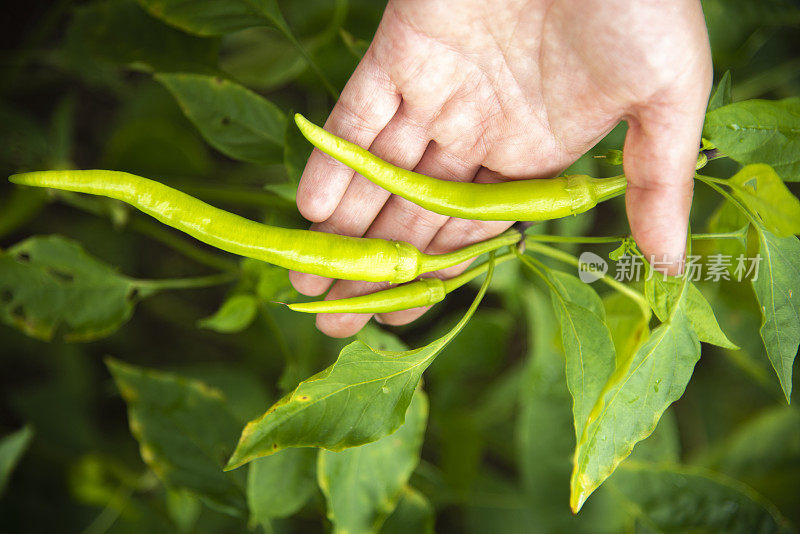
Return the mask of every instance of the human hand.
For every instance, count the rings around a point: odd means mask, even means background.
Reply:
[[[705,23],[698,0],[576,0],[491,2],[476,0],[390,0],[371,46],[344,89],[325,126],[331,132],[360,145],[393,164],[442,179],[485,182],[555,176],[600,140],[622,119],[629,124],[624,150],[624,168],[628,181],[626,204],[633,237],[645,255],[673,261],[672,274],[683,256],[696,157],[712,73]],[[441,253],[496,235],[509,226],[509,222],[482,222],[451,218],[433,213],[390,194],[316,149],[309,159],[297,192],[297,206],[315,230],[405,241],[428,253]],[[317,327],[329,336],[346,337],[359,331],[371,316],[364,314],[318,314]],[[307,274],[291,273],[293,286],[304,295],[320,295],[333,281]],[[378,290],[381,284],[337,280],[327,298],[342,298]],[[424,308],[380,315],[381,322],[401,325],[418,318]],[[466,264],[437,274],[449,278],[465,268]]]

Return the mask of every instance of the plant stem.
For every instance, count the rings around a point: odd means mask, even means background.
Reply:
[[[747,232],[740,229],[736,231],[731,232],[719,233],[702,233],[694,234],[690,237],[694,240],[715,239],[740,239]]]
[[[499,265],[512,259],[517,255],[513,252],[509,252],[507,253],[485,262],[480,265],[470,269],[459,275],[450,279],[444,280],[445,291],[448,293],[464,285],[473,279],[488,271],[489,264],[493,262],[495,266]]]
[[[696,175],[696,178],[703,182],[740,209],[757,230],[760,228],[760,224],[745,206],[741,202],[728,192],[721,188],[718,184],[728,185],[726,182],[710,177],[700,175]]]
[[[231,271],[204,276],[168,279],[150,280],[136,280],[135,282],[138,287],[150,290],[166,290],[179,289],[202,288],[225,284],[235,280],[239,274]]]
[[[526,235],[526,240],[556,243],[577,243],[592,244],[615,243],[624,241],[629,236],[605,236],[599,237],[577,236],[533,235]]]
[[[605,283],[613,289],[627,296],[638,304],[646,317],[650,312],[650,307],[643,295],[639,292],[605,274],[595,273]],[[579,266],[579,260],[570,254],[537,242],[526,239],[526,249],[540,253],[555,259],[575,266]]]

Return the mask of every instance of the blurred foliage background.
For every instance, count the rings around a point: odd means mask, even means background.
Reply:
[[[245,265],[238,283],[162,291],[131,305],[130,318],[109,336],[83,343],[67,343],[58,328],[49,343],[25,334],[10,324],[0,324],[0,437],[26,427],[28,445],[0,497],[0,532],[246,532],[248,522],[199,505],[191,496],[166,490],[141,461],[136,441],[129,433],[125,406],[103,361],[104,356],[201,379],[226,393],[245,421],[256,416],[298,382],[329,364],[348,340],[329,339],[314,330],[313,319],[270,303],[280,294],[292,297],[283,274]],[[107,168],[153,177],[218,206],[257,219],[287,226],[306,227],[294,207],[292,190],[309,149],[289,128],[285,153],[268,161],[238,162],[207,144],[164,86],[153,80],[153,72],[194,72],[228,77],[267,97],[287,114],[295,109],[320,122],[334,103],[330,92],[296,47],[277,28],[249,28],[219,37],[197,37],[161,23],[133,0],[12,2],[3,18],[0,94],[0,176],[30,169]],[[570,407],[546,299],[516,266],[499,270],[490,296],[463,332],[439,357],[424,378],[431,411],[421,461],[410,482],[434,505],[438,532],[614,532],[649,528],[610,488],[599,492],[577,518],[569,514],[567,494],[571,444]],[[706,346],[688,389],[641,452],[714,469],[748,483],[794,521],[800,520],[800,416],[786,407],[758,336],[759,315],[748,285],[732,282],[705,286],[724,329],[744,350],[737,352]],[[117,203],[14,187],[0,179],[0,247],[8,248],[32,235],[60,234],[82,244],[87,253],[131,278],[155,280],[205,276],[238,266],[238,259],[210,250]],[[731,70],[734,100],[800,96],[800,6],[787,0],[708,0],[704,2],[717,77]],[[385,4],[366,0],[283,0],[279,3],[289,27],[334,89],[341,89],[373,35]],[[474,291],[463,290],[414,324],[391,331],[413,348],[442,333],[466,308]],[[581,216],[548,224],[548,233],[606,235],[627,232],[622,202],[612,202]],[[327,528],[322,495],[317,492],[293,518],[272,521],[275,532],[321,532]],[[208,321],[228,295],[236,292],[251,295],[256,304],[250,317]],[[693,211],[693,228],[703,228],[720,199],[699,186]],[[596,176],[616,174],[614,169],[588,154],[574,168]],[[621,125],[592,154],[620,147],[625,132]],[[736,165],[725,160],[709,164],[708,173],[729,177]]]

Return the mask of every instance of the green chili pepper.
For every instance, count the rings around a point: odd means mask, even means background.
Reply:
[[[369,294],[348,298],[324,301],[288,304],[289,308],[295,311],[309,313],[384,313],[432,305],[442,301],[447,294],[487,271],[490,263],[498,265],[514,258],[515,254],[510,252],[488,261],[453,278],[446,280],[435,278],[428,278]]]
[[[123,201],[166,224],[182,231],[209,245],[243,256],[254,258],[286,268],[333,278],[372,281],[407,282],[422,274],[458,264],[476,256],[519,241],[521,235],[514,230],[447,254],[425,255],[408,243],[371,238],[357,238],[312,231],[274,227],[258,223],[214,207],[186,194],[155,181],[123,172],[99,170],[30,172],[11,176],[10,181],[19,184],[60,189],[109,197]]]
[[[626,178],[622,176],[604,179],[598,179],[583,175],[572,175],[549,179],[519,180],[490,184],[440,180],[391,165],[358,146],[335,136],[307,120],[301,114],[295,114],[295,120],[301,132],[317,148],[350,167],[379,186],[433,212],[466,219],[516,221],[536,221],[554,219],[587,211],[599,202],[622,194],[626,187]]]

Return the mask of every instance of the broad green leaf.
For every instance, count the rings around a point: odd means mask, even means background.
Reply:
[[[394,510],[402,496],[409,478],[418,463],[427,421],[428,406],[425,394],[417,389],[407,410],[405,421],[394,433],[386,436],[375,442],[337,452],[321,450],[319,454],[317,477],[328,504],[328,517],[333,524],[335,533],[363,534],[377,532],[385,520]]]
[[[682,395],[691,377],[694,367],[700,356],[699,341],[680,303],[681,295],[669,319],[653,331],[645,342],[636,352],[628,364],[618,367],[606,386],[597,405],[591,414],[585,431],[576,448],[571,485],[571,508],[577,512],[589,496],[631,452],[635,444],[651,435],[666,408]]]
[[[711,306],[698,288],[690,281],[686,281],[686,288],[682,298],[678,301],[682,288],[682,282],[680,278],[668,277],[665,280],[662,274],[653,273],[652,277],[645,283],[645,294],[653,310],[658,318],[663,321],[667,320],[671,309],[676,303],[680,305],[700,341],[737,351],[739,347],[730,341],[721,329]]]
[[[742,164],[764,163],[770,165],[785,181],[800,181],[800,98],[790,98],[781,101],[750,100],[729,104],[707,113],[703,132],[703,136],[714,144],[726,155]]]
[[[256,316],[258,303],[255,297],[250,294],[243,293],[230,296],[212,316],[202,319],[197,322],[197,327],[213,330],[222,333],[236,333],[241,331],[248,327]]]
[[[33,430],[28,425],[19,430],[0,438],[0,494],[1,496],[9,481],[12,471],[25,452],[33,436]]]
[[[269,25],[288,32],[288,28],[279,8],[276,0],[139,0],[140,4],[155,17],[187,32],[203,36],[217,36],[252,27]]]
[[[786,399],[790,402],[792,386],[792,366],[800,344],[800,240],[794,236],[779,238],[759,226],[758,230],[761,259],[757,278],[750,280],[760,306],[762,315],[762,323],[760,331],[770,361],[777,374]]]
[[[604,311],[601,299],[589,285],[566,273],[547,270],[546,275],[551,282],[552,302],[560,326],[562,346],[566,357],[566,369],[567,385],[573,398],[573,416],[576,436],[576,440],[580,440],[588,418],[605,384],[615,367],[616,354],[610,331],[604,321]]]
[[[731,89],[731,75],[728,69],[723,75],[718,84],[708,103],[707,112],[709,112],[721,107],[728,105],[732,102]]]
[[[107,336],[128,320],[132,313],[136,300],[151,293],[136,281],[121,275],[112,268],[88,255],[77,242],[55,236],[35,236],[13,246],[5,252],[0,252],[0,320],[31,336],[45,340],[53,339],[57,331],[66,341],[87,341]]]
[[[309,448],[290,448],[271,456],[257,459],[251,463],[248,474],[247,498],[252,519],[263,525],[268,524],[270,519],[288,517],[303,507],[317,489],[316,472],[317,450]]]
[[[737,174],[730,178],[729,183],[734,189],[734,194],[759,216],[765,227],[780,238],[800,233],[800,200],[791,193],[781,179],[770,166],[763,164],[752,164],[741,169]]]
[[[616,353],[616,366],[621,365],[631,357],[648,336],[651,313],[649,308],[645,309],[627,296],[617,292],[613,292],[602,298],[605,311],[606,322],[612,337]]]
[[[658,465],[645,462],[626,461],[619,468],[609,482],[645,527],[657,532],[697,532],[741,534],[762,533],[791,533],[788,523],[774,506],[746,485],[718,474],[696,468],[681,466]]]
[[[72,62],[80,69],[96,69],[99,60],[150,71],[196,71],[214,72],[219,40],[192,36],[163,24],[149,15],[133,0],[107,0],[81,5],[75,9],[67,34],[66,50]]]
[[[136,367],[113,359],[107,359],[107,365],[123,398],[127,404],[130,430],[139,443],[141,456],[150,469],[170,488],[190,490],[211,507],[238,516],[246,509],[245,494],[240,479],[222,470],[222,466],[234,443],[240,425],[228,409],[223,394],[201,382],[184,378],[178,375]]]
[[[404,421],[405,413],[421,375],[437,355],[462,329],[472,316],[488,287],[492,271],[491,266],[483,285],[471,307],[455,327],[444,336],[421,348],[409,351],[398,352],[374,350],[359,340],[346,346],[332,366],[304,381],[291,393],[274,405],[260,418],[250,422],[242,432],[239,443],[226,468],[233,469],[261,456],[267,456],[287,447],[318,447],[335,451],[372,442],[395,431]]]
[[[408,350],[407,345],[395,335],[383,329],[375,323],[370,322],[357,334],[356,338],[374,350],[389,351],[404,351]]]
[[[162,74],[154,76],[174,95],[184,113],[211,145],[232,158],[259,164],[282,163],[287,119],[281,110],[271,102],[246,88],[230,81],[217,77],[195,74]]]
[[[380,534],[434,534],[435,510],[426,497],[412,487],[407,486],[402,494],[401,498],[394,511],[387,519],[380,530]]]

